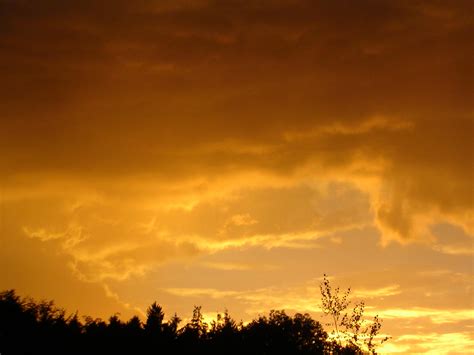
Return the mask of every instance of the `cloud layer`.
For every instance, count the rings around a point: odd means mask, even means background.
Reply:
[[[78,306],[50,275],[52,270],[61,270],[57,277],[74,289],[87,284],[84,307],[97,312],[92,296],[100,292],[103,312],[119,305],[129,312],[145,303],[146,283],[162,277],[160,290],[206,290],[197,294],[213,298],[230,297],[243,316],[259,307],[246,303],[263,289],[287,289],[293,274],[280,283],[271,276],[282,272],[283,259],[302,253],[326,251],[335,258],[313,265],[307,253],[299,267],[315,266],[313,276],[295,267],[291,271],[304,275],[303,283],[328,270],[343,276],[356,264],[358,251],[376,245],[373,254],[397,253],[398,263],[379,260],[381,269],[398,270],[388,283],[379,274],[374,285],[359,285],[366,298],[381,292],[402,302],[410,287],[401,282],[406,267],[426,271],[410,253],[426,253],[430,267],[436,265],[447,273],[471,275],[466,263],[473,252],[474,221],[472,79],[472,5],[470,1],[383,1],[337,2],[293,0],[265,1],[85,1],[70,3],[54,0],[24,1],[0,0],[0,152],[0,254],[4,269],[13,270],[0,278],[0,286],[17,288],[44,296],[40,283],[70,306]],[[200,267],[208,278],[196,287],[190,279],[178,285],[161,273],[172,265]],[[208,282],[223,282],[229,274],[259,272],[260,277],[243,279],[246,290],[222,289]],[[450,303],[468,299],[471,288],[447,296]],[[431,279],[422,284],[433,294],[446,288]],[[433,304],[425,317],[437,318],[436,308],[451,309],[450,304]],[[307,292],[300,288],[288,299],[297,305]],[[415,289],[403,309],[415,309],[414,300],[421,290]],[[133,296],[128,289],[140,284]],[[452,333],[464,337],[460,327]],[[389,309],[398,309],[395,301]]]

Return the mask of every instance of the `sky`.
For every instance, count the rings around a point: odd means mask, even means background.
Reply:
[[[123,319],[143,313],[154,300],[161,304],[169,318],[175,311],[184,319],[190,318],[194,304],[202,306],[207,319],[226,308],[235,319],[247,321],[271,309],[284,309],[289,313],[308,312],[321,322],[319,284],[326,273],[334,285],[352,288],[354,300],[365,299],[369,316],[377,314],[384,320],[382,332],[393,337],[382,350],[386,353],[466,353],[474,348],[473,253],[474,249],[473,36],[473,1],[277,0],[273,1],[149,0],[125,1],[0,0],[0,289],[16,289],[20,295],[51,299],[67,310],[106,319],[118,311]]]

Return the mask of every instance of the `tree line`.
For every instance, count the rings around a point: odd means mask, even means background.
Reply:
[[[227,311],[222,314],[218,313],[215,320],[209,323],[204,322],[201,307],[195,306],[191,320],[180,327],[182,320],[175,314],[165,322],[165,315],[161,306],[155,302],[148,307],[145,321],[135,316],[126,321],[121,320],[117,314],[111,316],[107,321],[97,318],[85,317],[81,320],[77,313],[67,315],[64,310],[55,306],[53,301],[36,301],[30,298],[22,298],[13,290],[0,292],[0,355],[33,354],[89,354],[93,355],[114,354],[249,354],[352,354],[375,353],[376,341],[381,324],[377,317],[371,322],[363,321],[363,304],[356,304],[351,315],[344,312],[349,304],[347,297],[350,291],[341,296],[338,288],[332,289],[326,277],[321,285],[323,311],[334,321],[335,330],[328,333],[319,322],[312,319],[310,315],[298,313],[292,316],[286,314],[284,310],[271,310],[268,314],[259,316],[246,324],[234,321]]]

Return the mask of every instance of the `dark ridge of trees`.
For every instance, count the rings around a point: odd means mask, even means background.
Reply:
[[[246,325],[234,321],[227,311],[223,314],[217,314],[217,319],[209,324],[204,322],[201,307],[194,307],[192,319],[186,324],[180,327],[181,320],[176,314],[166,321],[162,307],[155,302],[148,308],[146,321],[142,322],[136,315],[127,321],[121,320],[117,314],[113,315],[106,321],[98,318],[84,317],[81,322],[77,314],[66,315],[65,311],[56,307],[52,301],[36,302],[29,298],[21,298],[12,290],[0,292],[0,355],[41,354],[103,355],[108,354],[120,355],[163,354],[332,354],[360,354],[368,352],[375,354],[375,346],[363,348],[357,341],[357,335],[354,342],[354,332],[347,340],[340,337],[329,339],[328,334],[319,322],[312,319],[310,315],[297,313],[293,317],[280,310],[272,310],[268,315],[260,316]],[[339,291],[328,288],[330,297],[323,301],[330,315],[330,306]],[[378,317],[374,327],[366,329],[377,335],[380,325]],[[339,301],[336,317],[340,315],[342,310]],[[360,320],[360,308],[357,308],[356,321]],[[350,317],[346,315],[343,320],[347,325]],[[374,337],[370,337],[369,342],[374,345]],[[351,327],[358,327],[359,323],[355,323]],[[323,283],[322,287],[330,286]]]

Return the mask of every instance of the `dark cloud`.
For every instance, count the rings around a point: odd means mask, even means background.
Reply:
[[[472,23],[469,19],[470,2],[378,1],[347,2],[301,1],[254,2],[225,1],[167,2],[119,2],[2,1],[0,9],[2,20],[0,69],[2,80],[0,105],[2,109],[0,140],[3,153],[0,161],[4,177],[21,174],[45,174],[49,176],[87,177],[91,180],[147,175],[161,181],[188,179],[198,176],[210,178],[242,171],[255,171],[291,175],[308,164],[323,170],[346,167],[363,158],[367,160],[383,159],[388,163],[383,178],[391,188],[377,215],[410,235],[410,221],[392,221],[403,211],[434,206],[449,213],[472,208],[472,144],[469,136],[473,128],[471,108],[472,76]],[[386,123],[365,129],[374,117]],[[287,141],[288,134],[300,138]]]

